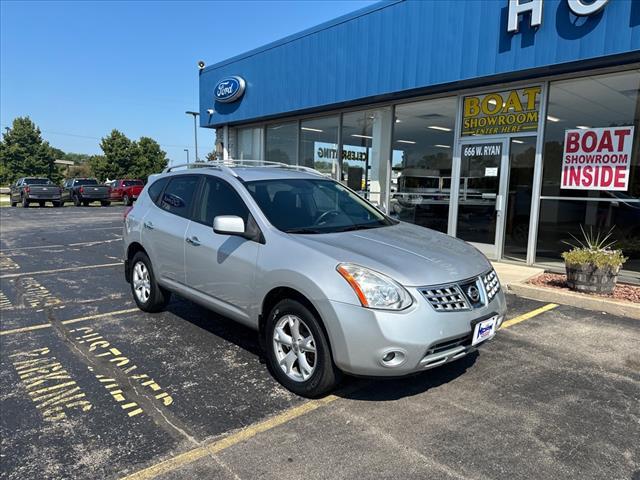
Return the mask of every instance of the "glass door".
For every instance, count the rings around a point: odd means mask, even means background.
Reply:
[[[473,244],[486,255],[490,258],[496,259],[500,258],[503,243],[504,225],[505,194],[508,182],[508,139],[486,140],[469,139],[461,142],[460,170],[457,212],[456,237]]]

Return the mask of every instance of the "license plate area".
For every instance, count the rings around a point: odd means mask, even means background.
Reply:
[[[472,323],[473,332],[472,337],[472,341],[471,345],[474,346],[492,338],[496,332],[496,327],[498,318],[498,314],[491,317],[481,320],[476,321]]]

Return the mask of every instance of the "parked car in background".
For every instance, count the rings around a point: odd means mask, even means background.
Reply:
[[[110,201],[123,201],[125,205],[130,206],[137,199],[144,187],[144,181],[137,179],[122,179],[118,180],[111,181],[111,192]]]
[[[82,205],[87,206],[93,202],[99,201],[102,206],[110,206],[111,187],[107,185],[101,184],[94,178],[73,178],[64,180],[61,200],[63,204],[68,201],[72,201],[76,207]]]
[[[173,292],[257,330],[272,374],[288,389],[302,396],[317,397],[334,388],[343,372],[366,376],[401,376],[423,371],[460,359],[494,337],[506,315],[506,300],[495,271],[485,256],[469,244],[444,234],[392,219],[345,186],[314,171],[285,165],[229,168],[228,164],[205,164],[194,170],[167,172],[151,180],[132,209],[125,215],[124,238],[125,274],[137,306],[148,313],[163,310]]]
[[[48,178],[40,177],[26,177],[18,179],[15,183],[11,185],[10,192],[10,203],[13,208],[20,202],[25,209],[32,203],[38,203],[40,207],[44,207],[46,202],[51,202],[55,208],[62,206],[61,199],[61,188],[53,183]]]

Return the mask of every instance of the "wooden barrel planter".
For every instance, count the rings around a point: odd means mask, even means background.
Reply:
[[[573,290],[588,293],[607,294],[612,293],[616,285],[618,274],[620,267],[609,267],[599,268],[592,264],[576,265],[572,265],[566,264],[567,286]]]

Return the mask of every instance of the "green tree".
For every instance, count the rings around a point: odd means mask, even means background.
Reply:
[[[135,161],[137,154],[137,149],[136,144],[120,131],[113,129],[109,135],[101,139],[100,146],[104,154],[104,158],[99,158],[93,157],[90,161],[95,174],[102,181],[109,179],[124,178],[131,169]]]
[[[161,172],[166,166],[168,161],[166,155],[157,142],[149,137],[141,137],[137,142],[132,141],[119,131],[114,129],[110,134],[102,139],[100,145],[104,155],[90,157],[89,162],[94,173],[100,180],[123,178],[139,178],[145,180],[150,174]]]
[[[135,160],[128,173],[129,178],[135,178],[142,179],[146,182],[149,175],[155,173],[160,173],[167,165],[168,161],[165,152],[161,149],[159,144],[154,140],[148,137],[142,137],[135,143],[136,151]]]
[[[0,184],[8,184],[23,176],[51,176],[54,181],[58,180],[58,171],[54,163],[55,157],[55,150],[47,142],[42,139],[41,131],[29,117],[17,117],[13,122],[11,127],[0,141]]]

